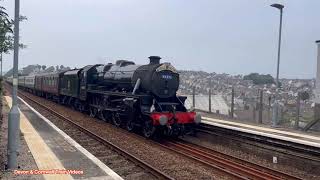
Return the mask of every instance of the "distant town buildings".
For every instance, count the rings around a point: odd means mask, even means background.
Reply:
[[[263,103],[266,105],[272,105],[276,88],[276,84],[262,84],[258,85],[254,84],[251,80],[244,80],[242,75],[236,75],[209,73],[201,71],[180,71],[180,86],[178,94],[187,95],[192,95],[192,88],[195,87],[196,95],[208,95],[210,87],[213,95],[222,95],[227,103],[230,104],[231,100],[231,92],[233,87],[235,91],[235,102],[237,108],[243,108],[247,105],[251,105],[254,103],[258,102],[259,95],[259,91],[262,90],[263,92]],[[281,86],[279,94],[281,103],[284,107],[289,106],[287,107],[295,106],[297,100],[298,92],[306,92],[310,95],[310,99],[303,101],[302,104],[304,106],[311,107],[313,103],[312,99],[314,98],[313,91],[315,87],[315,79],[280,79]]]

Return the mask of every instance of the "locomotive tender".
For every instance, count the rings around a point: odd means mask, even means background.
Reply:
[[[115,126],[123,126],[129,131],[141,128],[145,137],[151,137],[158,133],[163,133],[170,136],[179,136],[193,131],[196,124],[200,123],[202,117],[194,112],[188,112],[184,105],[186,97],[176,95],[179,85],[179,75],[175,68],[169,63],[160,63],[160,57],[156,56],[149,56],[150,63],[145,65],[136,65],[133,61],[119,60],[114,64],[109,63],[105,65],[99,64],[86,66],[80,69],[77,69],[55,73],[39,74],[31,76],[19,76],[19,87],[37,95],[53,100],[62,104],[70,106],[79,111],[88,113],[93,117],[98,117],[105,121],[111,120]]]

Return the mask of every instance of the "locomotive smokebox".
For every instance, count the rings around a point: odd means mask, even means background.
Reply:
[[[150,64],[160,64],[160,61],[161,57],[157,56],[151,56],[149,58],[150,60]]]

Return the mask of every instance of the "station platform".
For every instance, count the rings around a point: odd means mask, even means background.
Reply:
[[[207,117],[203,116],[205,117],[202,117],[202,123],[218,127],[237,131],[256,135],[263,136],[267,137],[281,140],[295,143],[309,146],[313,147],[320,148],[320,135],[319,137],[311,135],[301,132],[302,133],[296,132],[291,132],[284,130],[265,127],[253,125],[246,124],[232,121],[213,118]]]
[[[107,166],[62,131],[47,119],[20,98],[18,102],[20,113],[20,129],[35,161],[38,168],[31,173],[50,173],[48,174],[43,174],[43,179],[59,179],[63,180],[68,179],[89,179],[93,180],[104,179],[123,179]],[[11,107],[12,101],[11,97],[5,96],[6,103]],[[23,170],[20,171],[29,171],[28,174],[31,170]]]

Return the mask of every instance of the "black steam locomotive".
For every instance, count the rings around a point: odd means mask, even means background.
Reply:
[[[141,128],[144,136],[150,137],[157,133],[163,133],[170,136],[178,136],[193,131],[195,125],[201,122],[201,117],[194,112],[188,112],[184,105],[186,97],[176,95],[179,85],[179,75],[174,67],[169,63],[160,63],[160,57],[151,55],[149,64],[143,65],[136,65],[133,61],[119,60],[114,64],[109,63],[105,65],[100,64],[84,66],[84,68],[56,73],[44,74],[40,74],[32,76],[23,76],[19,77],[19,85],[20,87],[33,93],[72,107],[77,110],[88,113],[93,117],[98,117],[105,121],[110,121],[116,126],[123,126],[129,131],[136,129]]]

